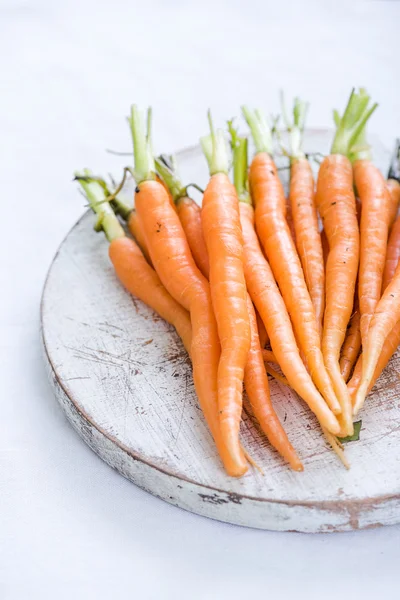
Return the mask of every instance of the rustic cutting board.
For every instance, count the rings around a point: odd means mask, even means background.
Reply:
[[[264,476],[252,468],[242,479],[229,479],[222,468],[196,399],[188,357],[175,332],[141,302],[129,296],[118,283],[108,258],[105,236],[93,232],[93,216],[87,212],[64,239],[52,263],[44,289],[41,310],[44,354],[49,376],[59,402],[76,431],[99,456],[123,475],[145,490],[181,508],[222,521],[265,529],[311,532],[344,531],[400,522],[400,356],[396,355],[375,387],[363,410],[360,440],[346,444],[346,455],[351,464],[351,471],[346,471],[326,443],[312,414],[297,396],[283,385],[271,380],[271,393],[275,408],[304,464],[304,473],[293,473],[270,446],[248,414],[244,414],[241,434],[244,445],[263,470]],[[184,181],[204,183],[208,174],[198,146],[178,154]],[[332,136],[325,130],[309,130],[306,135],[305,150],[327,152]],[[388,167],[389,155],[374,139],[375,159],[385,173]]]

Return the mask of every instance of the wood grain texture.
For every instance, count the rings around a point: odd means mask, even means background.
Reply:
[[[362,415],[361,440],[346,445],[346,454],[353,467],[346,472],[325,442],[312,415],[296,395],[279,383],[271,381],[272,400],[305,467],[304,473],[293,473],[270,446],[248,414],[244,413],[241,435],[244,445],[264,471],[264,476],[253,469],[240,480],[228,478],[223,471],[195,396],[188,357],[174,331],[139,301],[129,296],[117,282],[107,255],[107,245],[102,235],[93,234],[93,216],[87,212],[68,234],[52,263],[44,289],[41,309],[44,356],[50,380],[63,410],[78,433],[99,456],[123,475],[147,491],[173,504],[205,516],[237,524],[266,529],[314,532],[344,531],[400,522],[400,355],[396,354],[369,397]],[[183,179],[204,183],[207,170],[197,146],[180,155]],[[331,137],[323,130],[307,132],[306,147],[308,151],[327,151]],[[386,169],[388,154],[376,143],[376,159],[380,167]]]

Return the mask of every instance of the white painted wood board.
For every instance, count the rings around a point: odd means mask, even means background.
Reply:
[[[400,522],[400,355],[396,354],[374,389],[361,415],[363,421],[360,440],[345,445],[352,470],[346,471],[325,442],[313,416],[299,398],[287,388],[275,381],[270,382],[274,406],[304,464],[304,473],[293,473],[270,446],[250,417],[245,413],[241,432],[243,443],[264,471],[264,476],[252,469],[241,479],[231,479],[224,473],[196,400],[188,357],[174,330],[139,301],[129,296],[118,283],[107,255],[107,244],[103,236],[93,233],[93,215],[86,213],[64,239],[52,263],[44,289],[41,309],[44,355],[50,380],[63,410],[78,433],[101,458],[137,485],[172,504],[208,517],[241,525],[273,530],[315,532],[344,531]],[[208,170],[197,146],[178,154],[184,180],[205,183]],[[331,137],[325,130],[311,130],[306,135],[306,150],[327,152]],[[375,159],[383,171],[387,170],[390,155],[374,140]]]

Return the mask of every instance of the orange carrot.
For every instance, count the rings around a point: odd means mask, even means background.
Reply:
[[[178,215],[185,233],[195,261],[202,274],[208,279],[209,275],[209,262],[208,255],[203,233],[201,221],[201,209],[195,201],[186,196],[178,199],[177,204]]]
[[[347,382],[350,376],[350,374],[357,360],[361,347],[360,317],[361,317],[358,305],[358,300],[356,300],[354,305],[352,317],[351,317],[347,331],[346,337],[341,350],[340,361],[339,363],[341,374],[345,382]]]
[[[191,355],[195,388],[205,417],[227,471],[231,476],[241,476],[247,469],[247,464],[242,450],[239,444],[235,456],[225,443],[219,422],[218,411],[217,377],[220,354],[220,347],[217,328],[212,307],[209,284],[196,267],[177,213],[172,209],[166,190],[154,177],[154,167],[149,136],[145,136],[143,124],[138,107],[132,106],[130,122],[134,146],[136,188],[135,205],[154,267],[167,290],[190,314],[192,327]]]
[[[305,281],[301,264],[285,218],[285,199],[282,185],[279,179],[276,167],[271,155],[271,147],[270,134],[261,114],[244,108],[243,112],[251,129],[257,152],[252,162],[249,175],[250,189],[255,205],[255,219],[258,234],[290,315],[296,333],[314,381],[330,407],[336,413],[341,413],[341,407],[335,394],[323,361],[319,331],[314,309]],[[283,366],[275,350],[279,365]],[[272,336],[266,324],[271,340]]]
[[[222,436],[232,456],[239,462],[241,455],[239,432],[241,418],[244,371],[247,362],[251,339],[250,325],[247,304],[247,292],[243,269],[243,244],[236,190],[228,178],[228,159],[224,136],[221,130],[214,132],[210,115],[211,136],[200,140],[210,169],[210,179],[204,193],[201,214],[204,238],[206,243],[210,265],[210,285],[213,305],[221,346],[221,356],[218,369],[218,403]]]
[[[134,237],[143,253],[150,265],[152,264],[144,236],[140,225],[138,216],[136,210],[132,210],[129,217],[128,222],[128,226],[129,230]]]
[[[266,373],[262,356],[260,343],[258,335],[256,317],[253,305],[248,295],[248,312],[250,320],[251,336],[251,344],[247,362],[245,369],[244,380],[246,391],[248,395],[253,412],[266,436],[273,447],[281,454],[294,470],[299,471],[303,471],[303,466],[288,438],[276,414],[271,402],[268,379]]]
[[[382,288],[383,292],[393,277],[400,259],[400,217],[398,217],[391,228],[387,246],[385,263],[383,275]]]
[[[361,318],[360,325],[362,344],[365,345],[370,321],[381,295],[382,277],[384,268],[389,228],[390,210],[390,203],[391,197],[386,186],[386,180],[369,159],[362,159],[355,162],[353,166],[354,180],[361,203],[360,244],[360,262],[358,280],[358,295]]]
[[[343,155],[334,154],[324,159],[319,172],[317,191],[317,203],[329,244],[329,252],[326,267],[326,307],[324,317],[323,339],[322,344],[325,363],[335,385],[336,393],[341,397],[345,431],[352,431],[351,413],[351,400],[339,367],[340,351],[344,341],[348,322],[352,312],[359,253],[359,238],[355,207],[355,200],[352,185],[352,170],[350,161]]]
[[[263,349],[262,351],[263,359],[264,361],[268,362],[277,363],[277,360],[274,353],[272,351]]]
[[[289,152],[290,160],[290,192],[289,196],[294,227],[296,245],[301,262],[307,287],[311,298],[320,332],[321,334],[325,300],[325,279],[323,253],[315,201],[314,180],[311,166],[304,153],[301,146],[303,132],[308,104],[303,102],[296,98],[293,110],[293,122],[290,126],[289,132],[290,146]]]
[[[341,400],[343,413],[342,422],[343,433],[350,435],[353,430],[351,398],[339,368],[340,351],[344,341],[348,322],[352,314],[354,294],[358,268],[359,252],[359,233],[357,221],[351,161],[346,157],[353,151],[354,140],[358,139],[373,109],[368,108],[369,97],[365,97],[364,90],[357,94],[353,90],[345,111],[338,125],[330,156],[326,157],[320,167],[317,188],[316,200],[328,240],[330,249],[326,267],[326,305],[324,317],[323,340],[323,348],[324,360],[335,386],[335,391]]]
[[[119,279],[126,289],[133,295],[150,307],[175,328],[189,354],[192,340],[192,331],[189,314],[166,290],[156,273],[147,262],[136,243],[127,237],[115,216],[112,209],[104,200],[105,196],[104,190],[97,181],[80,181],[92,208],[99,217],[98,223],[105,232],[110,243],[109,250],[109,255]]]
[[[336,419],[316,389],[301,359],[292,328],[289,315],[268,263],[263,254],[254,227],[254,212],[252,206],[242,202],[239,204],[244,243],[244,261],[245,275],[249,293],[265,325],[268,332],[273,353],[290,385],[304,400],[325,426],[333,433],[339,433],[339,426]]]
[[[262,320],[257,310],[255,308],[256,315],[257,325],[260,342],[261,347],[263,350],[269,341],[269,337],[263,321]]]
[[[374,376],[380,357],[382,351],[385,345],[388,337],[397,324],[400,319],[400,270],[398,267],[393,278],[389,284],[377,305],[371,321],[366,344],[363,349],[362,368],[362,375],[359,387],[354,397],[354,413],[356,414],[362,407]]]
[[[388,179],[386,182],[386,186],[390,195],[389,223],[389,227],[393,227],[392,226],[396,218],[400,201],[400,184],[397,180],[393,179]]]
[[[321,242],[323,254],[324,266],[325,268],[329,252],[329,243],[326,234],[325,229],[322,229],[320,234],[321,236]]]

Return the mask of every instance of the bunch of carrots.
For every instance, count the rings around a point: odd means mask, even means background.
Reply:
[[[283,117],[289,140],[286,146],[278,135],[279,146],[289,161],[290,189],[287,199],[274,160],[275,139],[263,112],[242,107],[256,151],[248,168],[248,139],[239,135],[233,121],[228,121],[229,149],[226,132],[215,128],[209,113],[210,133],[200,141],[211,174],[200,206],[189,196],[189,186],[181,183],[173,157],[153,156],[150,109],[146,121],[137,106],[132,106],[129,121],[133,143],[134,166],[125,168],[123,182],[112,190],[105,180],[86,170],[75,174],[97,218],[94,229],[104,231],[109,243],[109,255],[117,276],[126,289],[175,327],[190,357],[198,400],[227,474],[241,477],[254,462],[239,440],[245,388],[254,416],[268,440],[296,472],[304,469],[301,461],[290,442],[271,404],[268,373],[292,388],[314,413],[327,439],[347,467],[340,438],[353,435],[353,418],[363,406],[366,397],[400,342],[400,217],[396,220],[400,194],[400,186],[396,179],[386,180],[372,162],[366,136],[366,124],[376,107],[364,89],[352,92],[342,116],[334,111],[336,129],[330,154],[322,159],[316,184],[309,158],[303,150],[302,141],[308,104],[295,99],[292,118],[283,106]],[[123,184],[129,171],[136,182],[134,210],[124,196]],[[120,220],[127,222],[128,235]]]

